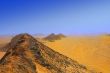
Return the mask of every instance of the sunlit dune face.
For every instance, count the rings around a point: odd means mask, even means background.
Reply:
[[[87,66],[90,68],[95,69],[102,72],[106,73],[110,73],[110,37],[104,36],[99,36],[95,37],[68,37],[61,40],[60,40],[53,42],[46,42],[45,44],[50,47],[59,52],[73,59],[78,61],[78,62]]]
[[[0,59],[4,56],[6,52],[0,52]]]

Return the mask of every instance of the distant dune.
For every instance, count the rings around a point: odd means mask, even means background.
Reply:
[[[0,44],[4,44],[10,42],[10,41],[12,37],[13,36],[0,36]]]

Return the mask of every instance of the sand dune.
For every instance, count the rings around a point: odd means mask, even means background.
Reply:
[[[69,57],[78,61],[78,62],[87,66],[90,68],[91,68],[95,69],[104,73],[110,73],[110,37],[108,36],[98,36],[94,37],[72,37],[64,38],[64,39],[53,42],[49,42],[45,43],[47,45],[57,51]]]

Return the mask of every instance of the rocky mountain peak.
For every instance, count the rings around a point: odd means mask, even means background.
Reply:
[[[12,41],[3,48],[6,48],[6,53],[0,61],[0,73],[37,73],[36,70],[36,68],[32,58],[34,56],[29,49],[30,44],[30,40],[33,38],[29,35],[27,34],[20,34],[16,36],[11,40]]]

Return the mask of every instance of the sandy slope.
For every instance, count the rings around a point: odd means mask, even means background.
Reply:
[[[0,52],[0,59],[4,56],[6,52]]]
[[[99,36],[95,37],[68,37],[61,40],[59,40],[54,42],[50,42],[44,43],[47,45],[57,51],[69,57],[78,61],[78,62],[87,66],[90,68],[91,68],[95,69],[104,73],[110,73],[110,37],[106,36]]]

